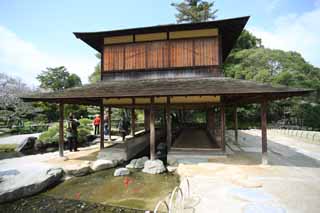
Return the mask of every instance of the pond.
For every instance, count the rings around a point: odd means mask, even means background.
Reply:
[[[37,196],[20,200],[9,204],[5,204],[4,209],[15,210],[11,208],[22,208],[27,205],[31,209],[48,208],[48,210],[52,210],[52,208],[66,208],[73,212],[118,212],[118,210],[122,208],[121,212],[140,212],[134,209],[146,210],[153,210],[157,202],[165,197],[173,190],[175,186],[179,185],[179,179],[178,175],[168,174],[152,175],[143,173],[140,171],[135,171],[131,170],[131,174],[127,176],[113,177],[114,169],[111,169],[91,174],[91,175],[70,179],[47,191]]]

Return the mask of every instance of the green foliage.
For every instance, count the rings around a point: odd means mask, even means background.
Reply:
[[[39,141],[41,141],[43,143],[57,143],[58,145],[59,134],[58,136],[59,130],[59,125],[60,124],[56,123],[54,124],[50,127],[49,127],[47,131],[43,132],[39,137]]]
[[[256,37],[248,31],[244,29],[240,36],[239,37],[235,46],[233,49],[233,51],[239,51],[239,50],[255,48],[263,47],[261,39],[260,39]]]
[[[201,0],[184,0],[183,2],[179,3],[172,3],[171,5],[177,9],[178,13],[174,16],[176,16],[177,23],[188,22],[195,23],[199,22],[203,22],[211,20],[213,20],[216,18],[216,14],[218,10],[214,9],[215,10],[211,9],[214,7],[214,1],[210,2]]]
[[[39,137],[39,141],[40,141],[43,143],[49,143],[58,144],[59,138],[59,124],[57,123],[55,123],[46,131],[42,133]],[[84,118],[79,120],[80,124],[80,125],[78,128],[78,140],[79,144],[84,144],[82,143],[86,142],[86,137],[91,134],[92,129],[91,120],[86,118]],[[66,130],[67,126],[65,121],[64,126],[64,136],[66,136]]]
[[[91,83],[95,83],[100,81],[101,77],[101,66],[100,62],[94,67],[94,71],[89,77],[89,82]],[[96,56],[100,61],[101,59],[101,54],[96,54]]]
[[[55,91],[63,90],[64,89],[78,86],[82,85],[80,77],[75,74],[70,74],[64,66],[60,66],[62,67],[48,68],[39,75],[38,74],[37,78],[40,82],[40,87],[45,89],[49,89]]]
[[[261,43],[261,40],[257,38],[248,31],[243,31],[237,42],[233,51],[232,51],[224,65],[225,76],[239,79],[252,80],[263,83],[269,83],[275,85],[283,85],[291,87],[309,88],[317,90],[314,96],[302,98],[292,98],[288,100],[283,100],[270,103],[268,111],[268,118],[269,122],[274,123],[280,120],[284,122],[288,125],[305,126],[316,129],[320,127],[319,111],[320,83],[320,69],[309,64],[299,53],[295,52],[264,48]],[[239,118],[239,122],[246,123],[246,126],[252,126],[259,122],[260,116],[260,109],[259,105],[252,105],[240,108]],[[249,120],[252,124],[247,124]]]
[[[80,77],[75,74],[70,74],[64,66],[53,68],[48,68],[39,75],[37,77],[41,84],[40,85],[41,88],[48,89],[55,91],[61,90],[82,85]],[[50,122],[57,121],[59,117],[58,112],[58,107],[56,104],[42,103],[37,103],[36,106],[42,108],[43,112],[47,117]],[[71,112],[77,117],[86,117],[88,114],[87,107],[78,105],[73,105],[67,104],[69,105],[65,105],[65,116]]]

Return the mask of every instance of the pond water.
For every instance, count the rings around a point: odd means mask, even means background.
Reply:
[[[15,203],[6,204],[3,209],[12,210],[15,208],[19,208],[23,209],[23,206],[28,206],[29,209],[37,209],[42,208],[44,211],[47,206],[49,211],[50,210],[62,208],[67,208],[71,211],[84,212],[119,212],[140,212],[134,209],[146,210],[153,210],[157,202],[165,197],[173,190],[175,186],[179,185],[179,179],[178,175],[168,174],[152,175],[143,173],[140,171],[131,170],[131,174],[127,176],[113,177],[114,169],[109,169],[86,176],[74,178],[70,179],[39,195],[14,202]],[[114,210],[110,211],[111,205]]]

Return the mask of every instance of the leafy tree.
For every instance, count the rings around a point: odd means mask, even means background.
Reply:
[[[177,23],[187,22],[195,23],[199,22],[203,22],[211,20],[214,20],[216,17],[217,9],[213,9],[214,5],[214,1],[210,2],[201,0],[184,0],[183,2],[179,3],[172,3],[171,5],[176,8],[178,12],[175,16],[176,16]]]
[[[263,47],[261,39],[260,39],[256,37],[251,33],[248,31],[244,29],[240,36],[239,37],[235,46],[233,49],[233,51],[239,51],[239,50],[255,48]]]
[[[40,87],[44,89],[48,89],[50,90],[57,91],[82,85],[80,77],[75,74],[70,74],[64,66],[54,68],[48,68],[39,75],[38,74],[37,78],[40,82]],[[58,109],[57,105],[53,104],[43,103],[37,103],[36,106],[41,107],[46,115],[47,115],[49,122],[57,121],[59,117],[58,113]],[[65,106],[65,116],[72,112],[78,117],[82,116],[85,117],[87,116],[87,106],[73,105],[69,104]]]
[[[296,87],[311,88],[317,91],[314,96],[299,98],[294,98],[272,102],[269,108],[268,117],[269,121],[274,122],[280,120],[284,120],[286,124],[312,127],[313,128],[320,128],[320,119],[314,114],[319,111],[320,83],[320,69],[309,64],[299,53],[295,52],[264,48],[260,39],[256,37],[247,31],[243,31],[230,55],[224,65],[224,71],[226,76],[239,79],[253,80],[259,82],[266,83],[270,83],[274,85],[285,85],[291,87]],[[259,112],[260,108],[254,105],[241,108],[242,113],[239,116],[239,121],[242,122],[252,121],[252,123],[259,122]]]
[[[101,71],[101,67],[100,62],[94,67],[94,71],[89,77],[89,82],[91,83],[95,83],[100,81]],[[101,59],[101,54],[96,54],[96,57],[99,59]]]
[[[64,66],[59,66],[61,67],[49,68],[48,68],[41,73],[41,74],[37,76],[37,78],[40,82],[40,87],[45,89],[49,89],[55,91],[62,90],[64,89],[82,85],[80,77],[75,74],[70,74]]]

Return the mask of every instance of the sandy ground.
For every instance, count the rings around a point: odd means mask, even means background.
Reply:
[[[178,172],[183,177],[188,177],[192,196],[189,199],[190,208],[185,212],[278,212],[319,212],[320,208],[320,165],[319,156],[320,146],[299,141],[299,139],[283,135],[272,134],[268,135],[268,151],[269,165],[263,166],[260,164],[261,160],[261,139],[259,130],[240,131],[238,145],[233,144],[232,137],[232,132],[228,132],[228,145],[235,153],[225,158],[210,158],[208,163],[203,163],[184,165],[179,165]]]

